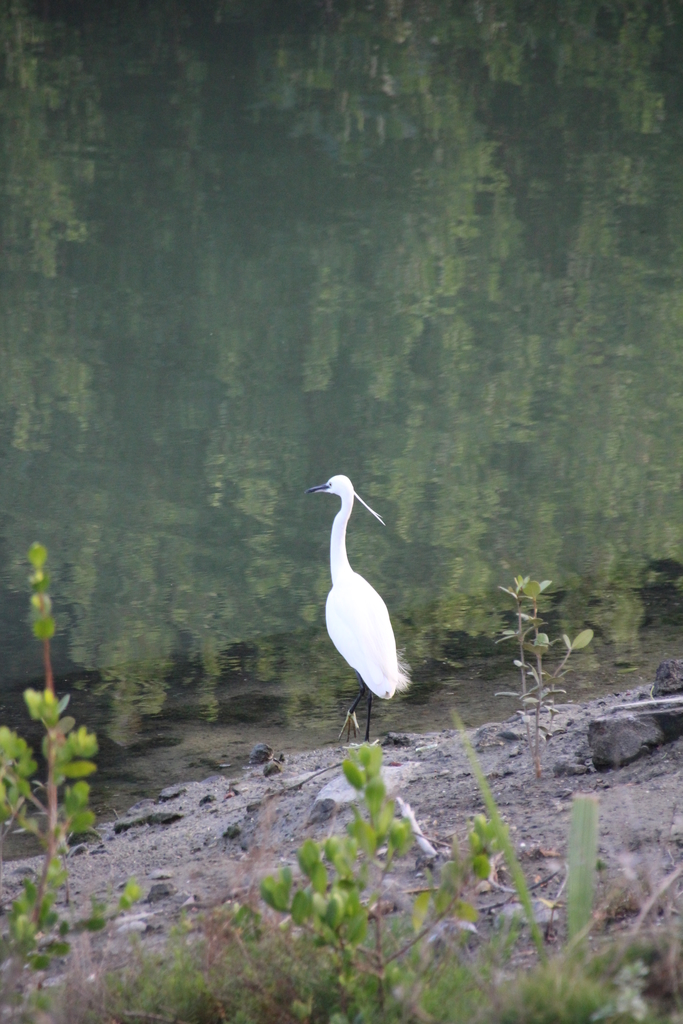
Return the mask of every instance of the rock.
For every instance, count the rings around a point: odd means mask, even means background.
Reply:
[[[316,824],[327,820],[333,816],[337,808],[337,804],[334,799],[328,798],[321,799],[316,799],[309,814],[308,821],[309,824]]]
[[[582,775],[588,773],[588,767],[584,764],[571,761],[567,759],[558,759],[553,766],[553,774],[556,776],[569,776]]]
[[[161,881],[153,884],[148,894],[146,901],[148,903],[153,903],[158,902],[171,896],[175,893],[174,887],[168,882]]]
[[[214,774],[202,780],[201,784],[203,785],[216,783],[217,782],[223,782],[225,778],[221,775]]]
[[[316,797],[308,818],[309,823],[326,820],[338,810],[358,799],[359,793],[346,779],[342,774],[332,779],[321,789]],[[388,797],[395,796],[399,789],[404,785],[419,766],[416,762],[409,762],[398,766],[387,766],[382,769],[381,775],[386,787]]]
[[[267,762],[264,767],[264,776],[269,777],[276,775],[282,772],[282,768],[280,764],[277,760],[273,760]]]
[[[254,746],[251,751],[249,757],[249,764],[253,765],[262,764],[272,759],[273,751],[267,744],[259,743]]]
[[[532,907],[534,918],[537,924],[547,924],[551,921],[552,915],[552,910],[543,901],[536,899],[532,899]],[[521,903],[514,901],[505,905],[501,910],[499,916],[503,918],[519,917],[522,921],[526,922],[526,915]]]
[[[151,809],[146,806],[134,805],[141,808],[137,813],[130,813],[136,809],[132,807],[127,816],[119,819],[114,823],[114,832],[118,834],[131,828],[147,824],[170,824],[183,818],[183,814],[177,811],[170,810],[158,810],[152,801],[142,801],[143,805],[151,804]]]
[[[159,795],[159,801],[163,802],[175,799],[187,792],[187,786],[181,784],[180,785],[170,786],[163,789]]]
[[[88,849],[86,843],[79,843],[76,845],[71,847],[69,851],[69,857],[73,857],[87,853]]]
[[[241,827],[237,824],[230,824],[225,830],[222,837],[232,840],[238,838],[241,834]]]
[[[173,877],[173,872],[163,869],[156,869],[149,873],[148,877],[152,880],[160,880],[169,879]]]
[[[67,843],[68,847],[79,845],[90,842],[101,842],[102,836],[98,831],[93,828],[88,828],[86,831],[77,833],[72,833],[68,836]]]
[[[120,918],[116,931],[120,934],[124,934],[134,932],[142,933],[146,931],[149,923],[149,919],[153,913],[148,911],[126,916]]]
[[[657,669],[652,693],[654,697],[660,697],[678,693],[683,693],[683,659],[671,659],[662,662]]]
[[[518,742],[524,739],[523,733],[509,728],[502,730],[497,734],[499,738],[507,742]]]
[[[216,801],[216,797],[212,794],[207,794],[201,798],[198,805],[203,806]]]
[[[629,764],[664,742],[664,734],[653,715],[623,715],[614,717],[594,719],[588,726],[588,740],[595,768],[617,767]]]
[[[407,747],[411,746],[411,740],[406,734],[402,734],[389,732],[381,742],[381,746],[386,747],[392,746],[401,747]]]

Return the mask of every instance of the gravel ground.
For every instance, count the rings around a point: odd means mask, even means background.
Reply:
[[[112,904],[128,878],[135,875],[143,890],[143,900],[100,934],[88,937],[86,954],[97,964],[118,962],[130,945],[130,934],[139,935],[144,948],[158,948],[183,913],[192,916],[220,903],[257,894],[260,877],[282,864],[296,865],[296,847],[308,836],[319,839],[343,828],[352,816],[340,767],[347,749],[341,746],[288,756],[280,772],[271,761],[165,789],[156,800],[143,800],[117,820],[98,824],[99,839],[72,848],[69,856],[70,910],[76,917],[88,907],[92,896]],[[637,908],[639,897],[679,859],[683,835],[682,787],[683,738],[662,746],[626,767],[597,772],[593,767],[587,740],[588,723],[618,703],[646,695],[640,690],[580,704],[562,706],[556,718],[556,733],[545,749],[543,778],[536,780],[524,736],[516,720],[483,726],[469,733],[535,894],[551,900],[562,886],[572,797],[577,793],[599,794],[601,859],[606,866],[601,884],[603,900],[629,886],[635,895],[621,899],[622,912]],[[450,730],[425,734],[390,734],[382,740],[388,788],[411,806],[423,830],[440,854],[430,866],[416,846],[397,868],[386,891],[397,907],[408,906],[416,889],[425,884],[425,870],[447,856],[453,835],[464,841],[472,816],[484,808],[458,733]],[[508,910],[515,898],[503,869],[498,883],[477,896],[482,925]],[[23,877],[37,870],[38,859],[24,859],[5,865],[5,906],[17,894]],[[547,906],[538,902],[539,920],[548,915]],[[50,972],[57,977],[66,969],[61,961]]]

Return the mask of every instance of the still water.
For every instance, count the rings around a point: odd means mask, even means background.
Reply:
[[[342,471],[388,523],[385,529],[357,506],[348,531],[349,559],[385,597],[416,683],[408,695],[377,706],[375,730],[441,727],[455,705],[471,723],[512,712],[494,691],[510,687],[512,652],[494,644],[507,605],[497,588],[519,571],[555,581],[549,607],[553,632],[593,627],[597,642],[578,657],[569,695],[577,698],[651,677],[659,657],[683,654],[683,37],[679,8],[634,2],[557,6],[405,0],[314,4],[196,0],[87,5],[20,1],[1,7],[0,204],[0,715],[19,726],[21,688],[40,677],[40,652],[29,631],[26,549],[35,538],[48,545],[57,628],[54,652],[60,691],[71,690],[77,716],[97,727],[101,742],[100,807],[177,777],[207,775],[218,764],[239,765],[250,744],[262,739],[283,750],[334,740],[357,684],[324,632],[329,530],[337,502],[303,491]]]

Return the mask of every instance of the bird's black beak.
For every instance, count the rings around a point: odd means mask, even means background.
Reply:
[[[314,486],[307,489],[305,493],[311,493],[328,490],[330,486],[329,482],[323,484]]]

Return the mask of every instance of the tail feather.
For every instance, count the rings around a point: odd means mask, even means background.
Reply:
[[[411,683],[410,674],[410,668],[399,652],[397,659],[398,663],[398,676],[395,690],[400,692],[407,690]]]

